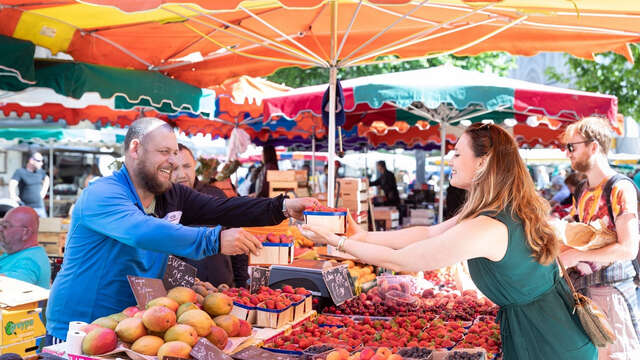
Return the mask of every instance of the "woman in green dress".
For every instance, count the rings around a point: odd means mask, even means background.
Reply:
[[[565,281],[561,279],[555,261],[559,244],[552,228],[546,220],[549,209],[548,203],[536,194],[534,184],[519,154],[517,144],[506,131],[492,124],[474,124],[467,128],[456,145],[452,166],[451,185],[468,190],[467,201],[457,216],[441,224],[429,227],[414,227],[396,231],[368,233],[357,229],[353,220],[349,219],[350,236],[346,238],[334,235],[321,228],[303,225],[301,230],[313,240],[335,246],[365,262],[396,270],[416,271],[437,269],[467,260],[472,278],[479,290],[500,307],[499,318],[504,360],[596,360],[597,350],[585,333],[576,315],[572,314],[573,303]]]

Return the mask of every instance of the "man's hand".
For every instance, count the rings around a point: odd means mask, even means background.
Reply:
[[[285,206],[289,215],[294,218],[300,220],[304,220],[303,213],[306,207],[320,206],[320,202],[317,199],[309,197],[304,198],[290,199],[285,199]]]
[[[231,255],[247,254],[251,253],[258,256],[259,251],[262,247],[261,243],[255,236],[243,229],[239,228],[232,228],[234,229],[223,230],[220,234],[220,254]]]

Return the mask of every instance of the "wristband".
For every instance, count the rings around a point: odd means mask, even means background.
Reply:
[[[344,250],[343,251],[344,244],[347,238],[344,236],[340,236],[340,239],[337,245],[337,249],[338,251],[343,252]]]
[[[283,199],[282,211],[285,218],[287,218],[291,217],[286,206],[286,199]]]

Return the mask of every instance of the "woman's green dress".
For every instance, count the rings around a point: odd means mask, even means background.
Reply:
[[[471,277],[480,291],[500,307],[497,320],[500,326],[504,360],[586,360],[597,359],[597,350],[584,331],[577,316],[572,314],[573,306],[572,299],[565,281],[559,277],[558,269],[555,263],[545,266],[535,261],[526,240],[523,226],[518,218],[513,219],[508,209],[496,214],[482,214],[500,221],[506,225],[508,230],[508,247],[504,258],[497,262],[482,258],[470,259],[468,263]]]

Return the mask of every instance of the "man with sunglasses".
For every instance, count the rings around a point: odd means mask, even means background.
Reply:
[[[9,210],[0,222],[0,252],[4,252],[0,257],[0,275],[2,275],[20,280],[45,288],[49,288],[50,283],[51,271],[48,258],[44,249],[37,242],[39,219],[34,209],[25,206],[21,206]]]
[[[586,293],[607,315],[616,335],[616,341],[607,347],[599,349],[599,359],[640,359],[640,330],[637,311],[636,286],[634,279],[637,275],[637,258],[639,245],[638,218],[638,195],[634,183],[629,179],[615,172],[608,164],[607,153],[612,141],[611,130],[606,120],[592,117],[584,119],[568,127],[564,134],[567,154],[573,169],[586,175],[586,180],[579,184],[576,190],[572,215],[576,215],[580,222],[599,228],[605,228],[617,234],[617,241],[598,249],[581,251],[576,249],[567,250],[561,253],[560,257],[567,268],[576,266],[574,284],[577,290]]]
[[[43,163],[43,158],[42,154],[38,152],[33,152],[24,168],[20,168],[15,171],[9,183],[9,194],[11,199],[23,205],[33,208],[40,217],[47,217],[43,200],[47,193],[49,186],[49,178],[42,169]]]

